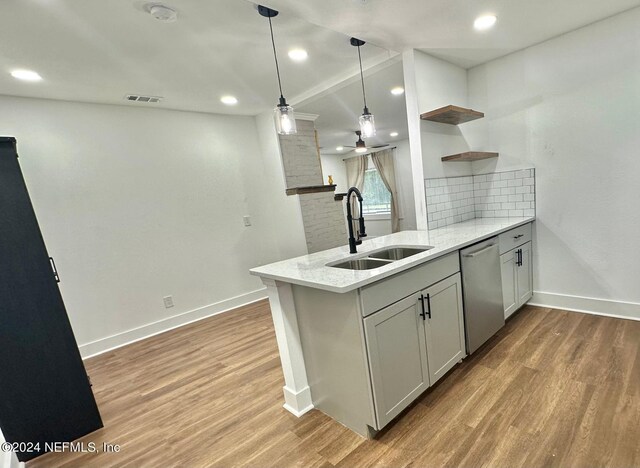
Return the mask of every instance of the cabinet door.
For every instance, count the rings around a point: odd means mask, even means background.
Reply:
[[[521,253],[521,263],[517,268],[517,283],[518,303],[518,307],[524,305],[532,296],[532,260],[531,243],[529,242],[520,247]]]
[[[506,253],[500,256],[501,266],[502,284],[504,311],[505,320],[519,308],[518,299],[516,256],[517,249]]]
[[[460,274],[456,274],[422,291],[425,301],[425,308],[428,313],[425,323],[428,365],[431,386],[465,356],[465,339]]]
[[[404,409],[420,394],[429,387],[429,378],[424,331],[418,300],[419,294],[414,294],[364,319],[364,324],[373,390],[374,402],[379,430],[383,427]]]

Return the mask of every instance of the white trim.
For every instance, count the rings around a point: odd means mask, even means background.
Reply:
[[[318,114],[314,114],[306,113],[295,112],[295,119],[297,120],[316,121],[319,116]]]
[[[607,299],[594,298],[546,292],[535,291],[532,298],[528,303],[530,305],[567,310],[577,312],[640,321],[640,303],[626,302]]]
[[[311,394],[309,386],[307,386],[298,392],[295,392],[286,386],[284,386],[283,390],[285,401],[283,407],[297,417],[300,417],[314,408],[312,401]]]
[[[314,408],[307,376],[292,289],[291,284],[262,277],[262,280],[267,289],[274,326],[285,383],[283,390],[285,402],[284,408],[299,417]]]
[[[390,212],[383,212],[379,213],[364,213],[365,222],[366,221],[380,221],[391,220],[391,216]]]
[[[425,176],[424,171],[422,152],[422,142],[419,103],[419,96],[416,78],[414,49],[409,49],[402,53],[404,78],[405,96],[409,141],[416,219],[416,230],[428,231],[426,201],[426,196],[424,180]]]
[[[197,321],[267,298],[266,287],[212,304],[145,325],[88,343],[79,346],[82,357],[86,359],[106,352],[156,335],[188,324]]]

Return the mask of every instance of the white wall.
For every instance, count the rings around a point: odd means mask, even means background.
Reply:
[[[470,70],[469,75],[469,103],[471,107],[485,112],[487,117],[462,128],[471,146],[499,151],[500,155],[496,161],[475,164],[478,172],[532,165],[536,167],[537,203],[535,281],[536,301],[566,307],[640,317],[640,266],[636,245],[640,228],[640,117],[640,9],[635,9]],[[584,300],[584,296],[606,301]],[[611,301],[623,301],[631,304],[618,304]]]
[[[252,267],[297,254],[301,232],[289,227],[292,206],[283,202],[285,195],[279,158],[275,160],[272,146],[263,155],[254,118],[8,97],[0,97],[0,133],[17,137],[21,164],[50,255],[54,256],[62,279],[61,288],[82,353],[86,355],[265,296],[260,280],[247,272]],[[162,297],[173,294],[175,308],[164,309]],[[253,226],[244,227],[242,215],[251,215]]]
[[[24,463],[20,463],[16,457],[15,453],[11,452],[5,452],[0,450],[0,468],[14,468],[25,467]],[[0,444],[5,442],[1,429],[0,432]]]
[[[343,160],[346,157],[342,155],[321,155],[321,160],[322,170],[324,177],[324,184],[328,183],[328,176],[331,175],[336,186],[335,193],[345,193],[349,188],[347,180],[346,166]]]
[[[467,70],[419,51],[415,50],[414,55],[418,105],[420,114],[449,105],[467,107],[468,103],[467,88]],[[420,125],[424,178],[432,178],[447,177],[471,174],[471,163],[442,163],[441,158],[447,155],[463,152],[470,149],[461,129],[462,127],[421,120]],[[470,122],[463,125],[471,125]]]

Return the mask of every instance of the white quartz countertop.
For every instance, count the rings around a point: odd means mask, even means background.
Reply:
[[[350,254],[347,245],[250,269],[251,274],[265,278],[340,293],[345,293],[393,275],[521,225],[535,221],[534,217],[518,217],[516,218],[479,218],[428,231],[404,231],[363,241],[357,248],[358,254]],[[350,270],[326,266],[338,262],[366,257],[372,253],[392,247],[428,247],[433,246],[430,250],[369,270]]]

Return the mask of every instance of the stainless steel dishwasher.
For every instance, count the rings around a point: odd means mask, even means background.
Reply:
[[[471,354],[475,351],[505,325],[503,302],[502,285],[498,239],[494,237],[466,248],[460,251],[463,285],[465,328],[467,353]]]

